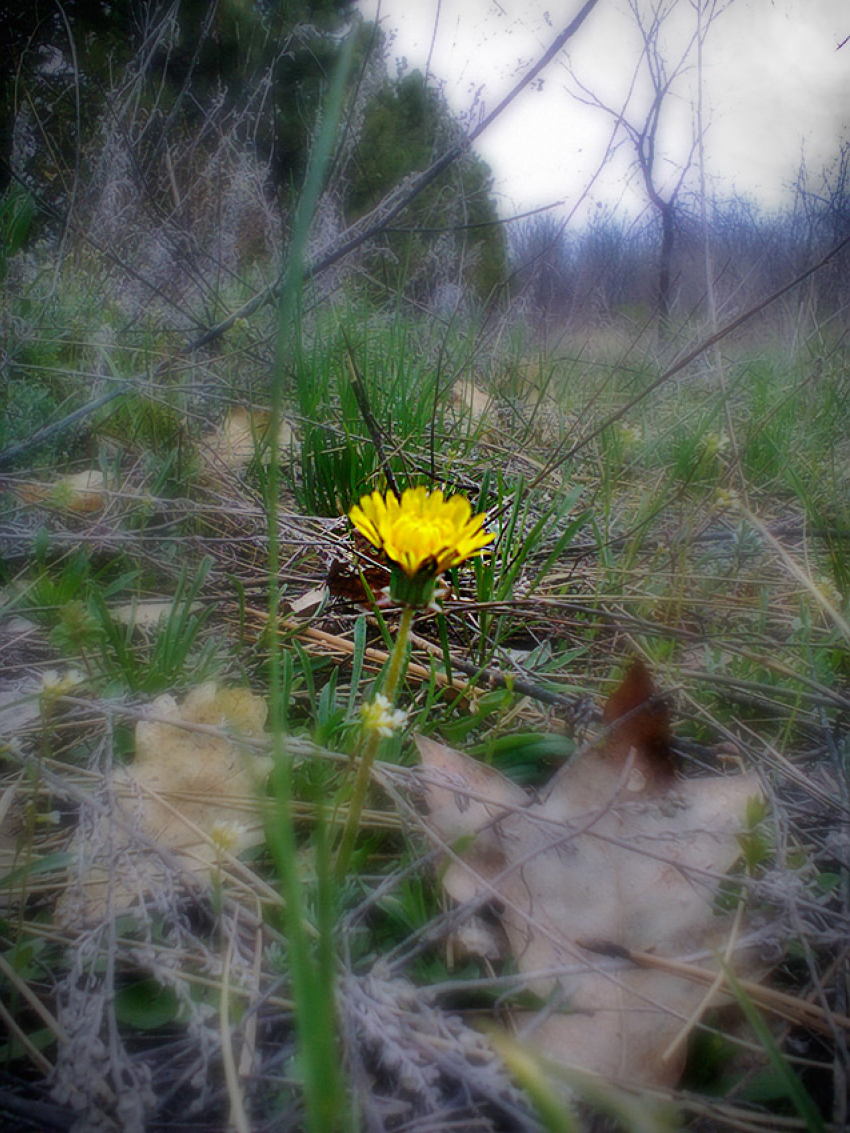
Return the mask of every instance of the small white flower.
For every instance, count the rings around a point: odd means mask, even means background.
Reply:
[[[621,422],[617,425],[617,433],[620,441],[626,447],[636,446],[642,439],[642,430],[637,426]]]
[[[215,847],[220,851],[232,854],[237,848],[242,837],[246,831],[244,824],[237,822],[230,822],[222,820],[216,820],[209,828],[209,835]]]
[[[393,708],[389,700],[384,695],[378,693],[371,702],[361,707],[361,715],[364,729],[368,731],[376,731],[380,736],[387,737],[391,736],[393,732],[403,727],[407,718],[407,713],[403,710]]]
[[[736,508],[740,503],[740,496],[736,490],[718,487],[715,492],[715,503],[718,508],[723,509]]]
[[[70,669],[61,675],[55,670],[45,671],[42,676],[41,687],[42,693],[55,698],[69,693],[85,679],[82,673],[74,669]]]
[[[842,604],[842,596],[833,579],[825,575],[819,574],[812,579],[814,587],[818,595],[827,602],[835,606],[840,609]]]
[[[707,432],[703,438],[704,451],[707,456],[712,456],[722,454],[728,450],[730,446],[730,441],[725,432]]]

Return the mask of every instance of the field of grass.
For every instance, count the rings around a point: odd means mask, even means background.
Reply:
[[[130,320],[103,276],[40,271],[19,285],[4,314],[9,374],[0,393],[0,914],[4,1105],[16,1129],[55,1128],[246,1130],[597,1128],[598,1111],[627,1129],[838,1130],[846,1118],[850,788],[847,720],[850,707],[850,373],[846,341],[825,329],[785,337],[756,323],[675,371],[696,341],[688,327],[661,352],[620,326],[569,332],[540,348],[515,324],[486,325],[369,308],[353,294],[283,293],[283,316],[266,306],[191,354],[162,319]],[[486,1037],[527,994],[511,961],[461,953],[423,816],[414,733],[447,743],[536,789],[599,728],[599,708],[633,657],[644,659],[671,705],[682,777],[758,770],[766,803],[747,834],[726,897],[743,905],[772,986],[821,1009],[819,1028],[745,1005],[749,1024],[712,1009],[695,1025],[681,1085],[617,1095],[575,1081],[569,1107],[539,1062],[510,1072]],[[464,494],[495,537],[488,553],[453,570],[439,608],[418,612],[394,703],[406,716],[379,745],[362,811],[352,791],[369,742],[361,710],[386,683],[400,609],[368,598],[386,582],[372,554],[354,541],[346,512],[366,493],[392,483]],[[357,835],[341,855],[345,821]]]

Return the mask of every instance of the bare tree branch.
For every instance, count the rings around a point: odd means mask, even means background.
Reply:
[[[573,74],[572,81],[582,93],[573,97],[608,114],[629,138],[648,199],[660,215],[661,229],[658,269],[657,302],[660,336],[664,338],[670,319],[672,279],[672,260],[676,231],[676,215],[678,198],[693,163],[700,139],[694,134],[689,152],[671,186],[663,186],[658,169],[659,141],[663,110],[677,81],[690,69],[690,57],[695,45],[702,47],[711,25],[728,4],[721,8],[711,2],[708,13],[697,19],[695,28],[669,68],[660,39],[664,25],[681,1],[671,0],[650,5],[647,19],[645,0],[628,0],[628,6],[642,42],[642,50],[633,72],[625,102],[619,111],[607,104]],[[651,102],[643,114],[628,110],[637,90],[639,76],[644,68],[652,90]]]

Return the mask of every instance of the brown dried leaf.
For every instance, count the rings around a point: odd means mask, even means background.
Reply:
[[[302,617],[308,617],[317,613],[328,594],[328,589],[326,585],[322,585],[311,588],[300,596],[289,601],[288,606],[291,612]]]
[[[118,624],[126,626],[132,625],[142,629],[151,628],[168,618],[174,608],[175,604],[172,599],[154,599],[152,600],[140,600],[118,604],[110,607],[109,612],[113,620]],[[197,612],[203,608],[200,602],[191,603],[190,612]]]
[[[662,1057],[706,991],[685,978],[605,959],[583,945],[603,942],[615,956],[618,949],[682,959],[724,947],[730,928],[729,917],[717,915],[714,902],[718,881],[737,861],[747,801],[761,793],[755,774],[676,781],[671,772],[666,709],[648,700],[653,690],[646,670],[634,668],[604,713],[610,726],[595,746],[560,769],[541,798],[533,798],[499,773],[446,746],[420,737],[417,742],[427,776],[428,827],[447,845],[474,838],[445,872],[444,887],[457,902],[478,898],[495,900],[511,951],[521,972],[531,975],[562,968],[561,976],[542,976],[530,986],[544,998],[556,992],[549,1012],[534,1020],[528,1034],[551,1057],[569,1065],[622,1080],[658,1085],[675,1083],[681,1071],[682,1053]]]
[[[266,412],[239,407],[232,407],[219,427],[202,438],[201,447],[202,456],[210,467],[224,467],[236,471],[244,469],[253,458],[259,444],[268,430],[271,416]],[[289,449],[295,435],[293,424],[284,417],[279,424],[278,443],[279,450]]]
[[[16,492],[23,502],[30,504],[40,504],[54,507],[61,510],[85,514],[102,510],[106,503],[106,485],[102,471],[95,469],[87,469],[76,473],[64,475],[49,483],[21,483],[16,488]]]
[[[451,393],[451,403],[456,413],[462,416],[468,416],[476,423],[491,414],[494,407],[491,395],[470,379],[461,379],[452,386]]]
[[[364,576],[373,596],[380,605],[385,605],[387,601],[382,601],[383,593],[389,585],[390,571],[381,565],[363,564],[361,570],[351,562],[334,559],[329,567],[327,579],[328,590],[332,597],[360,605],[368,605],[369,599],[362,580]]]
[[[138,830],[160,849],[171,852],[183,867],[206,878],[224,850],[235,855],[264,840],[257,801],[258,788],[271,769],[271,759],[253,755],[218,729],[224,729],[252,738],[262,736],[268,710],[265,701],[243,688],[219,688],[212,681],[191,690],[180,706],[171,695],[159,696],[152,705],[154,712],[165,720],[139,722],[136,728],[136,754],[132,767],[119,769],[114,776],[120,822],[111,824],[105,815],[77,848],[85,860],[84,900],[77,896],[63,901],[58,911],[59,920],[95,920],[105,916],[111,884],[113,910],[130,908],[140,893],[153,893],[165,873],[162,861],[156,854],[145,855],[133,830]],[[211,725],[218,730],[213,733],[183,728],[179,724]]]

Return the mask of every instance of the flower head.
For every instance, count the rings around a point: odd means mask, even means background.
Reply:
[[[373,700],[361,707],[361,715],[364,729],[368,731],[375,731],[379,736],[388,737],[395,731],[404,726],[407,718],[407,712],[394,708],[387,697],[380,693],[375,696]]]
[[[738,494],[735,490],[721,487],[717,487],[714,497],[716,505],[720,508],[725,509],[737,507],[740,503],[740,498]]]
[[[45,671],[42,675],[41,690],[44,695],[51,698],[58,698],[68,694],[85,679],[82,673],[72,668],[60,675],[56,670]]]
[[[350,510],[349,517],[354,526],[411,579],[423,571],[432,578],[476,555],[496,537],[483,530],[484,514],[473,515],[469,501],[460,494],[446,499],[440,489],[430,493],[423,487],[405,489],[400,500],[392,491],[384,497],[378,490],[364,497]]]
[[[246,832],[246,828],[243,823],[215,820],[209,828],[209,835],[216,849],[231,854],[236,853],[240,843]]]

